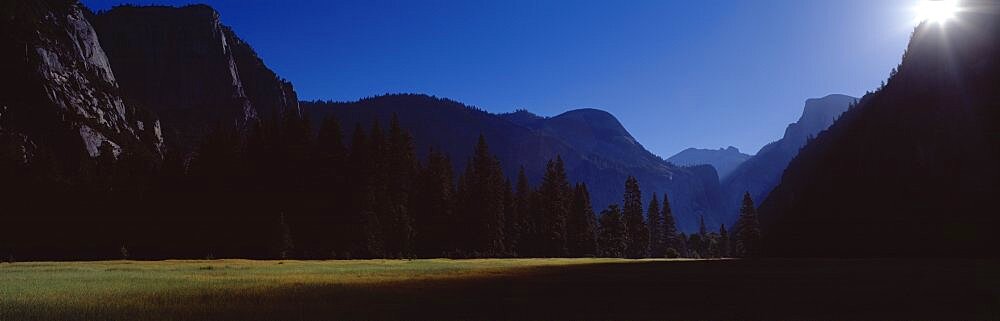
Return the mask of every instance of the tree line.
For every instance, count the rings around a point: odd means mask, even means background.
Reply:
[[[217,125],[189,157],[176,148],[168,148],[162,159],[129,149],[118,151],[106,142],[97,158],[81,157],[74,160],[47,160],[41,152],[24,162],[4,162],[13,172],[24,171],[3,193],[15,201],[5,204],[7,233],[0,233],[0,251],[27,258],[93,259],[98,258],[212,258],[223,257],[320,259],[450,257],[727,257],[752,255],[759,235],[754,207],[747,194],[736,232],[701,230],[688,236],[677,230],[667,195],[654,195],[645,211],[638,180],[627,179],[622,204],[611,204],[595,216],[586,184],[569,182],[561,157],[549,161],[540,183],[532,187],[522,168],[513,180],[505,176],[485,137],[481,135],[464,169],[456,173],[450,156],[431,149],[424,159],[418,159],[411,137],[394,115],[386,129],[376,120],[367,129],[356,123],[348,136],[335,118],[327,118],[314,131],[307,117],[291,114],[277,119],[259,122],[241,130]]]

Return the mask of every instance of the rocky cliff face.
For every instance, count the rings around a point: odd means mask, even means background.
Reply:
[[[857,98],[838,94],[834,94],[821,98],[815,98],[807,100],[802,114],[797,122],[793,123],[788,126],[782,139],[779,144],[781,149],[796,154],[800,148],[806,144],[808,140],[827,128],[848,109],[850,105],[857,102]]]
[[[789,163],[809,140],[827,128],[857,100],[853,97],[835,94],[820,98],[806,100],[803,112],[798,121],[789,125],[786,129],[783,138],[765,146],[754,156],[744,162],[722,181],[723,194],[724,218],[727,223],[735,223],[742,196],[747,191],[758,205],[779,182],[782,174]]]
[[[610,113],[594,109],[573,110],[551,118],[540,117],[525,111],[509,114],[496,115],[477,110],[456,102],[422,95],[391,95],[349,103],[304,103],[304,109],[315,123],[331,115],[337,117],[348,134],[355,124],[370,126],[375,119],[386,125],[393,113],[398,115],[402,125],[413,133],[418,153],[424,154],[431,147],[448,152],[457,167],[463,168],[480,133],[485,135],[491,150],[501,161],[508,176],[514,177],[520,166],[524,165],[529,178],[537,184],[543,173],[546,162],[560,155],[565,161],[568,175],[571,180],[587,183],[593,198],[592,203],[599,210],[610,204],[622,202],[625,178],[631,174],[638,178],[646,201],[655,193],[669,193],[680,228],[686,231],[697,230],[699,216],[705,215],[710,224],[717,224],[715,207],[718,190],[718,178],[711,168],[684,168],[671,165],[644,149]]]
[[[672,163],[683,166],[706,165],[710,165],[716,169],[719,177],[723,180],[739,166],[752,156],[741,152],[736,148],[731,146],[727,148],[722,148],[715,150],[706,149],[688,148],[669,158],[666,160]]]
[[[236,63],[236,69],[240,76],[245,93],[256,113],[262,119],[270,119],[281,116],[285,113],[301,114],[298,97],[291,83],[281,78],[266,66],[262,60],[247,42],[238,37],[232,29],[224,26],[222,31],[230,41],[234,59]]]
[[[142,7],[122,6],[97,14],[92,19],[108,56],[112,68],[122,81],[122,90],[127,100],[150,109],[161,118],[170,135],[183,149],[190,150],[213,126],[244,128],[261,117],[268,118],[287,112],[299,112],[298,101],[290,83],[279,78],[267,68],[247,43],[238,38],[232,30],[222,24],[216,11],[204,4],[182,7]]]
[[[79,4],[65,1],[17,0],[4,2],[0,7],[0,29],[4,30],[0,36],[0,60],[5,61],[0,68],[0,78],[4,85],[0,87],[0,129],[7,134],[17,136],[26,147],[21,149],[26,152],[40,144],[62,157],[71,157],[80,146],[90,156],[97,156],[101,145],[107,143],[119,154],[124,147],[158,153],[163,146],[159,122],[151,115],[126,103],[120,95],[119,85],[93,28],[85,17],[84,10]]]

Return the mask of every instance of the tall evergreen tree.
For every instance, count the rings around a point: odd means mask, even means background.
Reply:
[[[664,256],[663,239],[663,219],[658,198],[656,193],[654,193],[648,207],[647,214],[647,218],[649,234],[650,250],[650,256],[658,258]]]
[[[626,229],[626,225],[619,206],[616,204],[612,204],[606,209],[602,211],[599,221],[598,234],[597,240],[599,251],[599,255],[603,257],[617,257],[615,258],[625,257],[625,253],[627,244]]]
[[[415,243],[418,255],[424,257],[443,257],[448,252],[454,251],[456,242],[455,231],[460,228],[455,222],[454,211],[455,203],[452,164],[447,156],[436,150],[432,149],[428,154],[426,166],[422,169],[418,179],[417,195],[414,199],[415,221]]]
[[[345,257],[360,257],[369,258],[381,256],[381,230],[378,218],[374,209],[376,189],[373,176],[376,171],[375,157],[373,145],[361,125],[357,124],[353,133],[348,164],[348,183],[351,192],[350,221],[351,228],[347,229],[348,234],[348,244],[341,251]]]
[[[626,249],[626,257],[631,258],[642,258],[648,256],[649,246],[649,233],[644,219],[641,196],[641,193],[637,179],[633,176],[629,176],[625,184],[625,189],[622,213],[625,221],[627,246]]]
[[[741,257],[753,257],[757,255],[759,242],[761,234],[759,222],[753,200],[747,191],[744,195],[740,211],[740,215],[737,223],[736,242],[736,254]]]
[[[417,164],[411,136],[401,128],[397,115],[393,114],[385,150],[385,157],[384,161],[386,173],[386,187],[388,206],[385,223],[386,251],[392,257],[411,257],[413,253],[413,224],[409,206],[414,176]]]
[[[585,183],[578,183],[575,188],[572,206],[567,223],[567,240],[568,254],[572,257],[589,257],[597,255],[596,224],[596,220],[590,200],[590,195]]]
[[[317,203],[314,215],[317,216],[309,229],[316,239],[317,252],[321,252],[320,257],[327,257],[338,250],[338,244],[346,243],[344,227],[349,227],[347,213],[349,206],[343,206],[351,202],[350,193],[347,187],[347,149],[344,145],[343,132],[337,119],[331,116],[323,120],[316,138],[316,142],[313,152],[311,168],[315,171],[310,180],[308,194],[312,201]]]
[[[686,255],[683,242],[684,237],[680,235],[676,226],[676,221],[673,215],[668,195],[664,193],[663,200],[663,205],[661,209],[663,218],[662,223],[662,233],[664,253],[666,255],[673,255],[682,256]]]
[[[490,152],[484,135],[480,135],[474,154],[467,166],[466,172],[461,180],[460,193],[462,208],[461,220],[467,223],[468,230],[465,238],[469,244],[468,249],[471,253],[483,256],[497,256],[505,254],[504,243],[504,221],[503,194],[504,178],[499,162],[494,155]]]
[[[519,170],[514,189],[513,210],[511,211],[512,215],[506,219],[507,226],[506,237],[508,240],[509,249],[513,254],[521,256],[531,253],[529,239],[532,227],[531,220],[531,199],[533,191],[530,186],[523,165]]]
[[[289,202],[306,189],[307,176],[312,175],[306,165],[312,153],[312,131],[309,120],[304,116],[295,111],[289,110],[284,116],[284,122],[280,132],[281,142],[278,147],[281,161],[279,171],[284,178],[282,191],[286,191]]]
[[[725,227],[725,223],[720,226],[719,237],[719,256],[724,258],[731,256],[731,252],[730,237]]]
[[[389,192],[388,145],[386,134],[382,129],[379,121],[376,117],[369,131],[368,150],[370,157],[369,168],[367,172],[369,176],[368,206],[363,213],[369,213],[375,217],[369,218],[367,224],[371,229],[368,236],[374,239],[369,245],[373,257],[383,258],[390,257],[395,254],[386,252],[388,242],[390,250],[395,250],[392,243],[387,241],[387,237],[393,234],[394,221],[392,215],[392,203]]]
[[[208,254],[225,255],[227,250],[234,250],[239,238],[230,236],[231,232],[238,232],[232,228],[234,219],[226,218],[233,213],[233,204],[237,204],[241,197],[241,188],[239,178],[241,174],[240,165],[242,161],[238,134],[235,129],[222,126],[218,126],[206,137],[191,162],[192,187],[197,190],[190,194],[192,204],[197,204],[202,214],[189,223],[194,226],[192,234],[193,243],[198,244],[203,255]],[[271,221],[276,213],[271,212]]]
[[[513,186],[509,179],[504,179],[503,193],[504,223],[503,232],[504,230],[504,243],[505,255],[513,257],[517,254],[514,250],[516,241],[515,235],[518,235],[514,230],[517,223],[515,219],[515,199]]]
[[[343,132],[336,118],[331,116],[324,119],[320,127],[317,137],[314,157],[316,170],[314,174],[316,178],[314,186],[329,191],[336,189],[336,184],[342,184],[343,178],[344,167],[347,160],[347,151],[343,141]]]
[[[540,226],[542,254],[549,257],[563,257],[567,255],[566,223],[571,204],[572,192],[565,171],[561,156],[548,162],[546,171],[539,189],[539,195],[541,199],[542,222]]]

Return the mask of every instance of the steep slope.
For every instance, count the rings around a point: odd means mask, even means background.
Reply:
[[[108,143],[117,154],[124,148],[157,154],[162,144],[159,123],[150,115],[125,103],[119,93],[119,84],[93,29],[85,18],[83,8],[73,1],[17,0],[0,3],[0,59],[4,62],[0,67],[0,114],[0,133],[17,142],[22,157],[28,160],[33,152],[40,148],[62,160],[77,158],[82,151],[89,156],[98,156],[101,144]]]
[[[1000,93],[997,89],[1000,82],[1000,9],[993,1],[963,1],[965,9],[953,21],[945,24],[925,23],[916,28],[901,64],[881,89],[866,96],[829,129],[806,146],[785,172],[780,184],[760,207],[766,254],[776,256],[843,256],[858,257],[879,256],[997,256],[1000,236],[996,231],[1000,218],[995,208],[1000,174]]]
[[[612,203],[620,203],[627,174],[638,177],[646,199],[654,192],[669,193],[681,228],[688,231],[697,229],[698,216],[705,215],[708,220],[715,220],[714,200],[718,192],[718,179],[714,171],[697,170],[672,166],[643,148],[621,125],[611,114],[593,109],[574,110],[551,118],[539,117],[524,111],[511,114],[495,115],[453,101],[421,95],[389,95],[348,103],[303,103],[304,109],[315,123],[328,116],[335,116],[349,132],[356,123],[368,127],[376,119],[385,126],[393,114],[397,114],[403,126],[412,131],[418,151],[422,156],[430,148],[440,149],[450,155],[457,167],[464,167],[479,134],[485,135],[492,151],[501,161],[508,176],[513,177],[521,165],[525,166],[528,177],[536,182],[540,179],[547,161],[560,155],[564,159],[570,179],[587,183],[593,196],[593,206],[600,208]]]
[[[743,193],[749,192],[755,202],[761,202],[779,182],[782,174],[790,161],[795,157],[810,138],[827,129],[852,104],[856,102],[857,98],[844,95],[835,94],[820,98],[807,100],[802,114],[797,122],[787,125],[783,138],[764,146],[757,154],[744,162],[722,181],[722,186],[725,197],[723,204],[724,211],[723,215],[727,223],[735,223]]]
[[[268,118],[287,112],[299,112],[298,101],[290,83],[281,79],[268,69],[248,44],[237,37],[231,29],[221,24],[218,13],[210,7],[203,5],[192,5],[178,8],[157,6],[147,7],[119,6],[92,17],[102,45],[107,52],[112,68],[121,80],[123,93],[129,101],[147,107],[161,117],[171,139],[180,144],[182,149],[190,150],[210,128],[218,124],[242,128],[261,117]]]
[[[690,148],[684,150],[666,160],[672,163],[683,166],[704,165],[712,165],[717,171],[720,179],[724,180],[741,164],[751,157],[751,155],[744,154],[734,147],[731,146],[725,149],[721,148],[717,150]]]

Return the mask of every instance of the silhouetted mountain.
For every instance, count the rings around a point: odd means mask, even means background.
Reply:
[[[1000,18],[997,4],[992,1],[962,1],[963,11],[951,22],[944,24],[928,22],[917,27],[900,65],[877,92],[867,95],[832,126],[809,143],[789,165],[779,184],[760,207],[763,226],[765,254],[775,256],[832,256],[836,257],[901,256],[997,256],[1000,236],[996,231],[1000,219],[996,206],[1000,175],[1000,91]]]
[[[58,160],[75,159],[81,155],[98,156],[101,144],[108,143],[116,155],[125,147],[159,154],[162,142],[159,123],[153,116],[125,103],[119,93],[119,83],[91,25],[84,16],[84,10],[80,5],[65,1],[19,0],[0,3],[0,62],[0,116],[0,136],[27,162],[39,152],[50,153]]]
[[[711,220],[715,219],[715,198],[718,194],[718,179],[714,171],[696,170],[673,166],[642,147],[612,115],[596,109],[573,110],[551,118],[540,117],[525,111],[496,115],[450,100],[421,95],[386,95],[350,103],[304,102],[303,107],[315,125],[328,116],[335,116],[348,129],[358,123],[368,128],[376,119],[383,124],[387,124],[392,114],[397,114],[403,126],[412,132],[418,152],[423,157],[431,147],[450,155],[459,169],[464,167],[480,134],[485,135],[491,150],[498,156],[508,177],[514,178],[520,166],[525,166],[528,177],[535,183],[542,176],[546,162],[559,156],[564,159],[569,179],[586,183],[593,197],[593,205],[599,208],[622,201],[623,185],[628,175],[637,176],[646,200],[654,193],[669,193],[680,228],[685,231],[697,230],[699,216],[704,215]]]
[[[765,145],[758,153],[741,164],[728,176],[723,179],[722,186],[725,197],[723,201],[723,213],[724,221],[728,224],[735,223],[743,193],[749,192],[753,200],[762,201],[779,182],[782,174],[790,161],[798,154],[800,149],[813,137],[830,126],[851,104],[856,102],[857,98],[836,94],[820,98],[807,100],[802,114],[797,122],[788,125],[782,139]]]
[[[719,176],[723,181],[734,169],[752,156],[740,152],[737,148],[731,146],[725,149],[721,148],[716,150],[706,149],[689,148],[682,151],[667,159],[671,163],[684,166],[703,165],[710,165],[714,167],[718,173]]]
[[[122,90],[127,100],[150,109],[161,118],[170,139],[176,139],[183,149],[189,150],[215,125],[244,127],[258,118],[268,119],[286,112],[299,112],[297,97],[290,83],[280,78],[267,68],[248,44],[237,37],[231,29],[220,22],[218,13],[210,7],[203,5],[193,5],[178,8],[158,6],[141,7],[119,6],[92,17],[102,45],[107,52],[111,66],[122,82]]]

